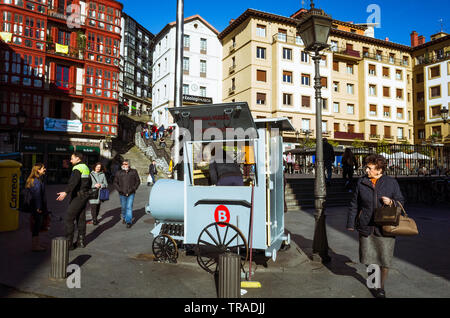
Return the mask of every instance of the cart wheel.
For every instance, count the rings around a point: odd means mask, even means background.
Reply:
[[[153,253],[155,257],[155,261],[175,263],[178,257],[178,250],[177,245],[174,239],[170,236],[166,234],[158,235],[153,241],[152,246]]]
[[[209,225],[203,229],[199,236],[197,246],[197,260],[200,266],[206,271],[214,275],[218,271],[219,255],[220,255],[226,252],[230,252],[239,255],[241,258],[241,268],[245,273],[244,265],[248,257],[248,246],[245,238],[236,226],[222,222],[217,222]]]

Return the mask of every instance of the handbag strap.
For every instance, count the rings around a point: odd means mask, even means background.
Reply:
[[[397,202],[405,216],[408,217],[408,216],[403,206],[400,202],[401,201],[397,201]]]

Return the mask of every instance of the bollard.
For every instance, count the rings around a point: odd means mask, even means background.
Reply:
[[[51,270],[50,277],[53,279],[65,279],[67,275],[67,269],[69,257],[69,240],[64,237],[59,237],[52,240],[51,251]]]
[[[235,254],[227,253],[219,255],[219,291],[218,289],[219,298],[240,298],[240,256]]]

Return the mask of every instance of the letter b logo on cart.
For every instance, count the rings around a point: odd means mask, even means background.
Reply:
[[[227,207],[223,205],[221,205],[216,208],[214,216],[216,222],[222,222],[229,223],[230,219],[230,213]],[[223,227],[224,227],[224,225],[220,225]]]

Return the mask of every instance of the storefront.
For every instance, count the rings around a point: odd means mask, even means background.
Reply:
[[[85,146],[77,146],[75,151],[82,153],[84,156],[84,161],[88,166],[91,170],[95,164],[100,161],[100,149],[99,147]]]
[[[48,144],[47,147],[48,158],[47,163],[47,182],[51,184],[67,184],[70,177],[71,171],[71,165],[70,161],[71,155],[74,151],[74,147],[72,145]]]

